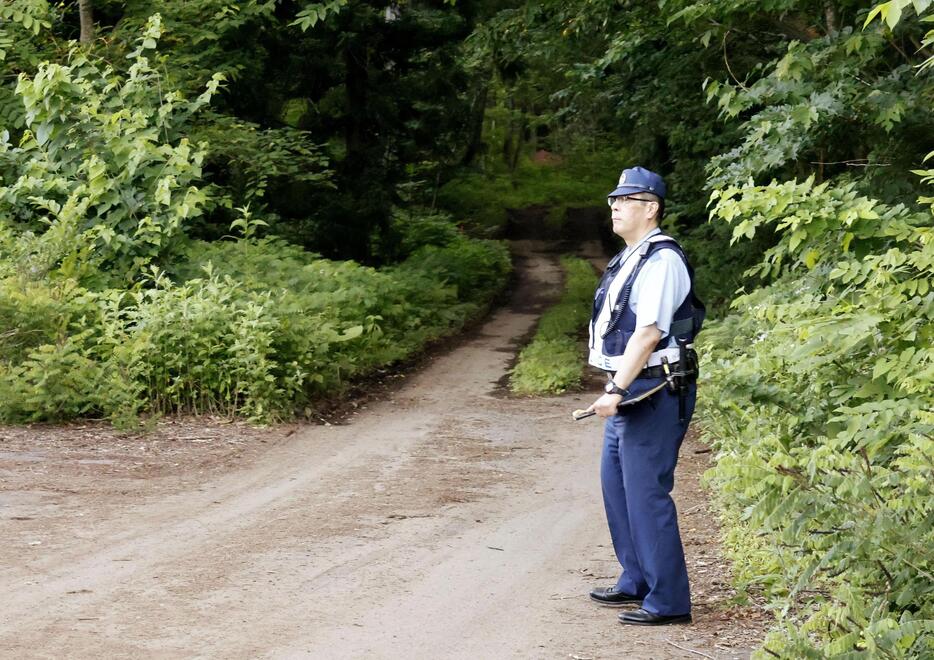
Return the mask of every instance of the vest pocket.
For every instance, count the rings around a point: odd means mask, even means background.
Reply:
[[[603,338],[603,354],[609,357],[622,355],[624,353],[627,343],[634,333],[632,332],[626,332],[620,329],[614,329]]]

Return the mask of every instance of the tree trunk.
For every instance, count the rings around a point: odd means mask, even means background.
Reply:
[[[368,73],[366,65],[366,51],[365,36],[362,32],[359,36],[348,38],[344,48],[346,107],[345,139],[346,143],[346,160],[350,162],[352,168],[362,168],[366,162],[368,143],[367,117],[368,113]]]
[[[482,142],[485,113],[488,96],[489,86],[489,82],[484,82],[475,98],[471,114],[471,125],[468,145],[461,164],[466,166],[472,164],[481,147]]]
[[[827,2],[824,6],[827,34],[832,35],[838,31],[836,10],[831,2]]]
[[[80,43],[85,44],[92,42],[94,38],[94,26],[93,17],[92,0],[79,0],[80,35],[79,39]]]

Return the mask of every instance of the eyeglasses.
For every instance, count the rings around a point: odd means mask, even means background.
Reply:
[[[656,200],[649,200],[637,198],[629,196],[611,196],[606,199],[610,208],[618,200],[624,204],[631,202],[635,202],[650,203]]]

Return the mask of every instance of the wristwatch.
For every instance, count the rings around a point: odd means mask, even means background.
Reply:
[[[616,394],[625,397],[629,395],[629,391],[624,388],[620,388],[613,380],[609,380],[605,386],[604,390],[608,394]]]

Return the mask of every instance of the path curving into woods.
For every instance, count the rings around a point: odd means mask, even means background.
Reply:
[[[692,432],[683,447],[676,492],[695,599],[695,625],[651,629],[620,626],[614,610],[593,606],[587,590],[614,581],[615,562],[603,516],[598,477],[600,433],[596,420],[571,422],[570,411],[591,403],[592,392],[529,400],[508,397],[501,384],[518,349],[549,302],[560,294],[561,275],[553,243],[514,241],[518,279],[509,302],[473,332],[367,400],[349,401],[343,421],[260,430],[208,420],[167,420],[145,435],[123,436],[100,424],[0,429],[0,629],[0,658],[618,658],[747,657],[764,624],[758,610],[731,606],[728,571],[717,542],[717,525],[698,480],[710,458]],[[597,243],[586,243],[585,254],[600,254]]]

